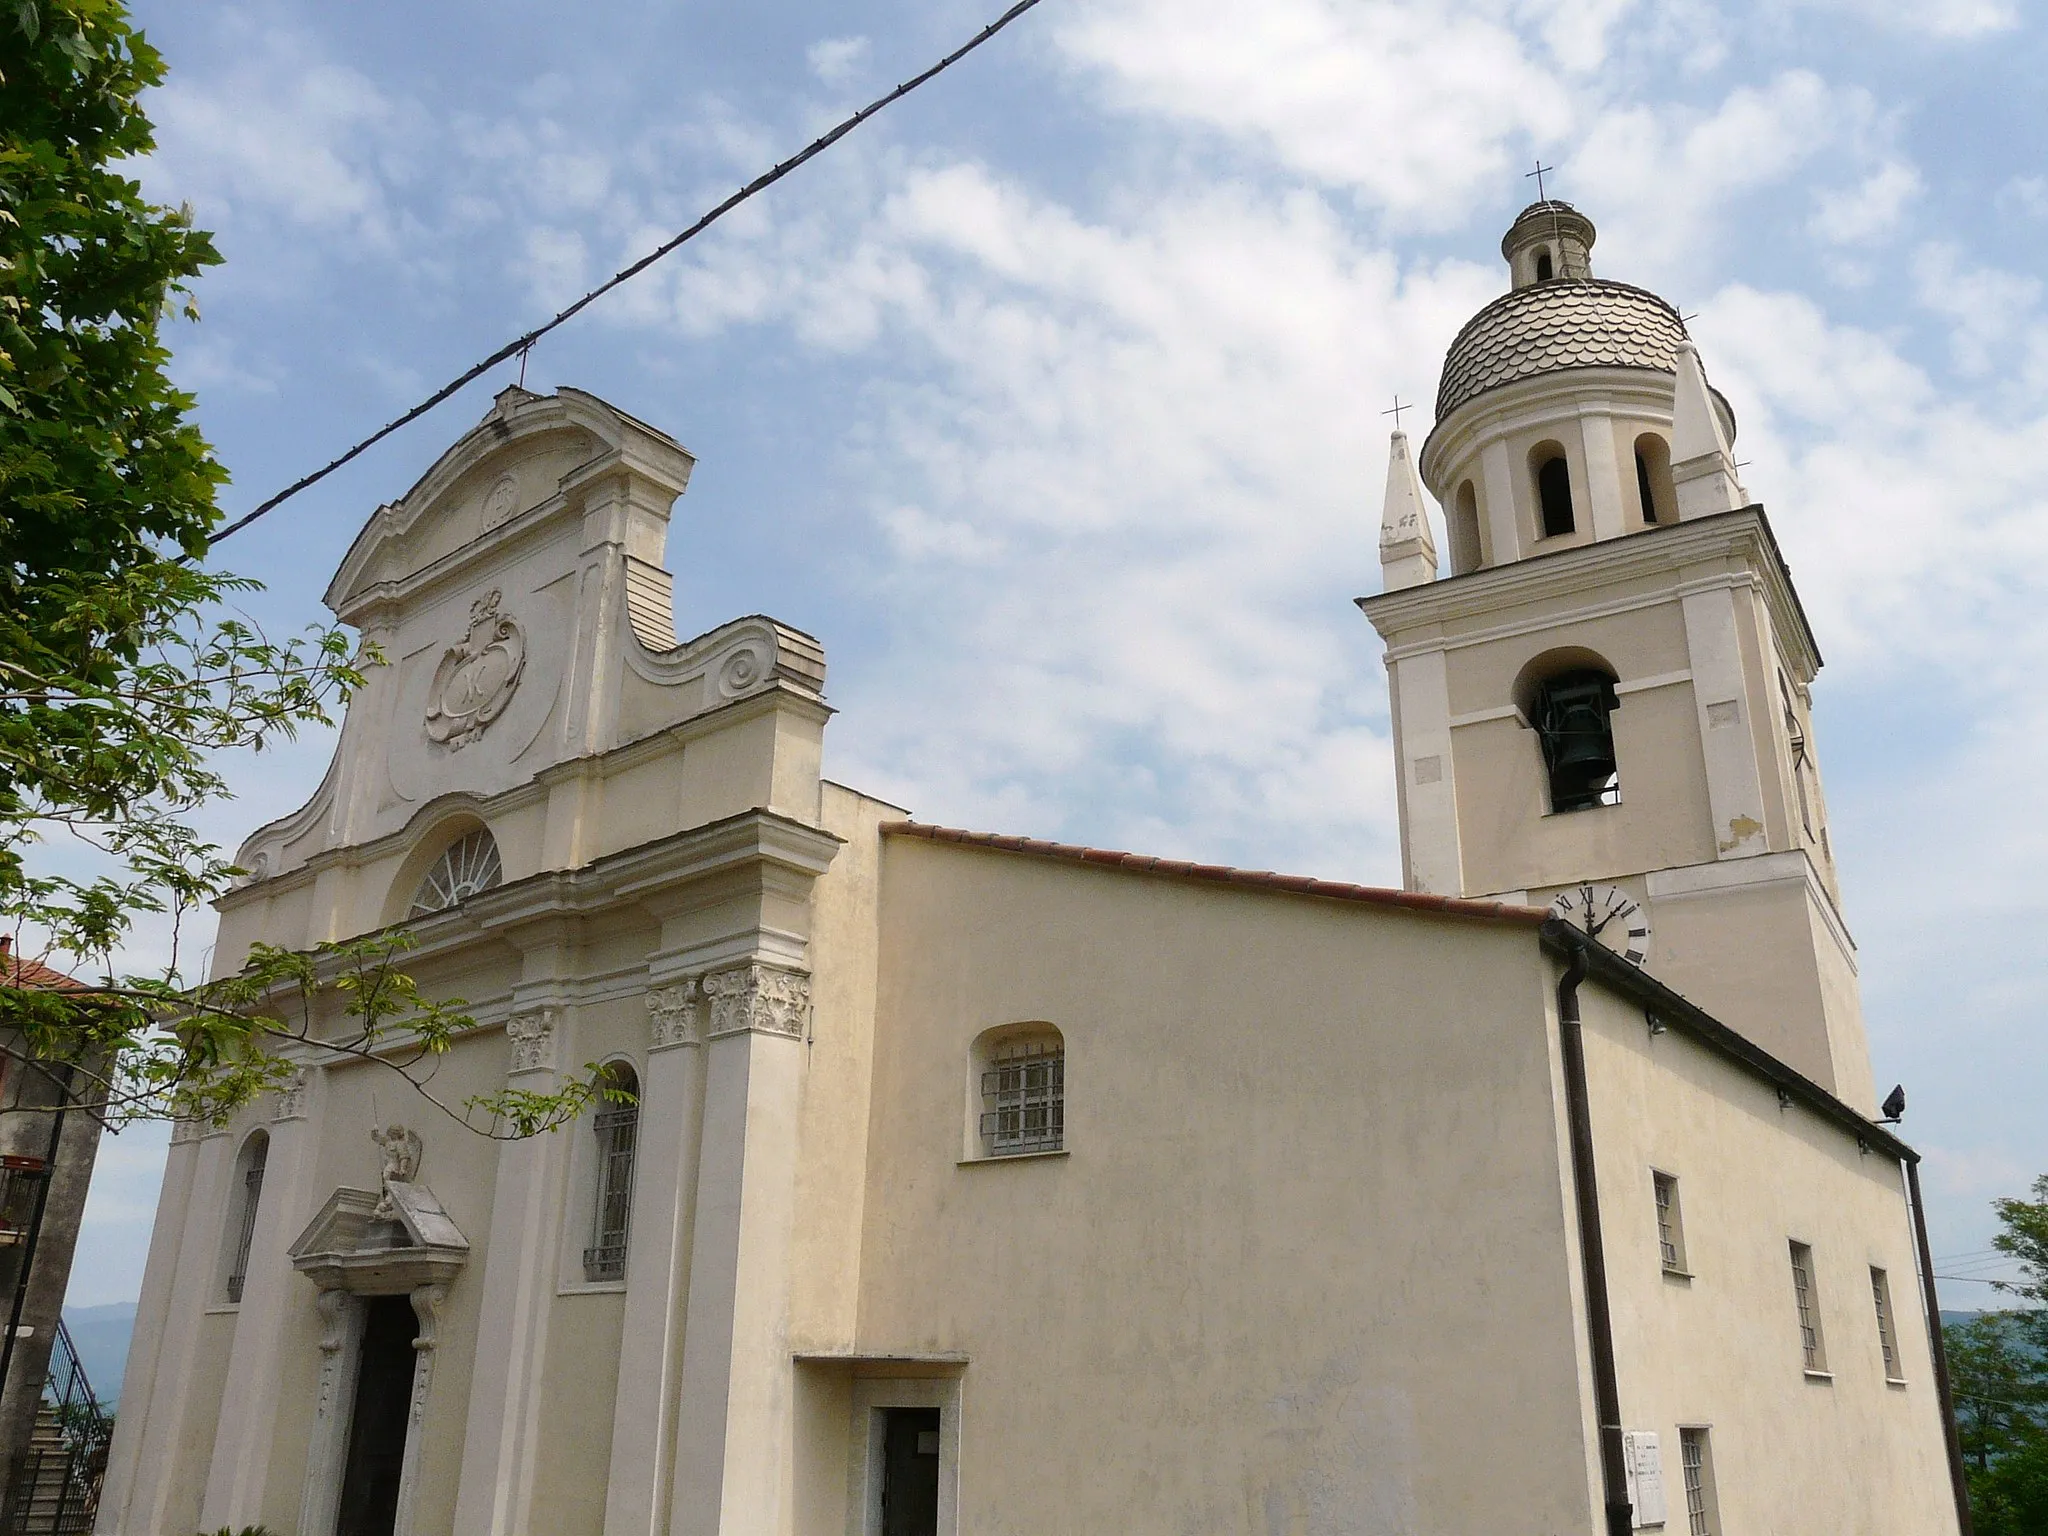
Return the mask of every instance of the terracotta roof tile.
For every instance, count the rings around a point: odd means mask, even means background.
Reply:
[[[32,959],[17,957],[10,950],[0,949],[0,985],[24,989],[63,991],[89,991],[93,989],[83,982]]]
[[[1500,902],[1454,898],[1263,871],[1248,870],[1040,840],[1011,835],[978,832],[896,820],[881,825],[883,835],[959,844],[1119,869],[1127,872],[1474,918],[1538,927],[1549,915],[1545,909]]]

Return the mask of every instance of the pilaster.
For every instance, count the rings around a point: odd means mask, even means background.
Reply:
[[[297,1279],[284,1254],[309,1201],[314,1151],[307,1099],[318,1090],[318,1075],[302,1067],[273,1100],[268,1149],[244,1286],[236,1317],[227,1378],[233,1387],[223,1397],[199,1524],[207,1530],[259,1524],[282,1385],[285,1332]]]
[[[701,991],[697,977],[684,976],[648,990],[649,1048],[642,1092],[626,1274],[623,1336],[628,1342],[619,1361],[604,1528],[605,1536],[659,1536],[668,1529],[680,1370],[692,1257],[690,1244],[705,1090]]]
[[[508,1536],[525,1531],[538,1453],[540,1384],[554,1284],[555,1237],[559,1215],[563,1137],[542,1135],[504,1142],[499,1149],[479,1311],[491,1333],[490,1347],[478,1349],[473,1371],[453,1527],[458,1536]],[[556,1091],[557,1041],[565,1012],[556,1004],[516,1001],[506,1027],[509,1084],[538,1094]]]
[[[704,976],[706,1084],[677,1422],[672,1530],[675,1536],[776,1536],[784,1529],[793,1445],[793,1396],[788,1342],[790,1259],[803,1044],[810,1022],[809,977],[799,970],[752,961]]]
[[[1406,810],[1402,826],[1407,887],[1414,891],[1453,896],[1463,895],[1462,856],[1458,821],[1455,764],[1452,751],[1446,654],[1440,650],[1425,650],[1396,659],[1389,668],[1396,709],[1395,747],[1402,800]]]
[[[1693,688],[1704,758],[1715,847],[1719,859],[1748,857],[1768,851],[1762,777],[1749,718],[1756,702],[1749,696],[1742,659],[1734,589],[1724,586],[1685,594],[1682,604]]]
[[[1484,553],[1489,566],[1506,565],[1521,559],[1523,544],[1518,514],[1516,477],[1507,443],[1496,439],[1487,443],[1481,454],[1481,467],[1485,493],[1483,511],[1488,546]]]
[[[113,1511],[117,1525],[102,1517],[102,1528],[123,1532],[153,1533],[181,1529],[197,1511],[172,1507],[186,1462],[184,1443],[194,1405],[199,1340],[217,1276],[224,1218],[235,1145],[227,1132],[180,1127],[185,1134],[198,1136],[191,1150],[191,1182],[152,1381],[139,1431],[134,1476],[125,1510]]]
[[[1631,527],[1620,477],[1622,463],[1612,417],[1603,410],[1583,409],[1578,417],[1593,539],[1597,541],[1619,538],[1641,526],[1639,515]]]

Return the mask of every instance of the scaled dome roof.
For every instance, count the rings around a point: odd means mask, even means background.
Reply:
[[[1676,347],[1689,336],[1677,310],[1657,295],[1627,284],[1594,278],[1560,278],[1513,289],[1479,311],[1458,334],[1446,356],[1435,407],[1438,423],[1476,396],[1522,379],[1577,368],[1614,367],[1674,371]]]

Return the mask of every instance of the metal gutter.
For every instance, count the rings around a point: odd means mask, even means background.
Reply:
[[[1565,944],[1566,966],[1556,989],[1574,1189],[1592,1367],[1606,1529],[1610,1536],[1633,1536],[1632,1508],[1626,1487],[1625,1452],[1600,1212],[1578,989],[1588,973],[1588,944]]]

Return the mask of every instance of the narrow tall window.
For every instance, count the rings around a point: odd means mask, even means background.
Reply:
[[[1682,1213],[1679,1201],[1678,1182],[1674,1176],[1660,1172],[1653,1172],[1653,1181],[1661,1265],[1664,1272],[1677,1275],[1687,1275]]]
[[[478,827],[449,846],[438,858],[419,887],[408,915],[415,917],[442,911],[500,883],[502,876],[500,857],[495,841],[487,830]]]
[[[1547,249],[1538,251],[1535,264],[1536,281],[1545,282],[1553,280],[1554,270],[1552,258]]]
[[[1483,561],[1476,491],[1472,482],[1468,480],[1461,483],[1455,497],[1448,523],[1452,569],[1454,576],[1478,569]]]
[[[1894,1324],[1887,1272],[1874,1266],[1869,1269],[1878,1336],[1886,1380],[1895,1382],[1903,1379]]]
[[[987,1156],[1063,1150],[1064,1114],[1064,1044],[1056,1037],[1017,1040],[997,1045],[989,1054],[989,1066],[981,1074],[982,1109],[980,1130]]]
[[[1708,1431],[1703,1428],[1680,1428],[1682,1478],[1686,1504],[1688,1536],[1715,1536],[1717,1519]]]
[[[241,1301],[247,1277],[267,1158],[268,1134],[257,1130],[245,1144],[239,1162],[241,1171],[236,1231],[225,1286],[227,1301],[237,1304]]]
[[[1548,452],[1549,456],[1540,458],[1535,471],[1544,537],[1557,537],[1575,532],[1575,519],[1568,461],[1554,444],[1538,450],[1539,455]]]
[[[1633,446],[1641,520],[1646,525],[1676,521],[1676,499],[1672,476],[1669,446],[1661,435],[1650,432],[1639,435]]]
[[[1812,1251],[1809,1245],[1792,1240],[1789,1245],[1804,1364],[1808,1372],[1823,1373],[1827,1370],[1824,1336],[1820,1315]]]
[[[593,1118],[596,1138],[596,1179],[591,1246],[584,1251],[585,1278],[592,1282],[624,1279],[628,1241],[639,1110],[637,1078],[629,1066],[616,1062],[607,1068],[608,1086],[636,1096],[632,1101],[603,1100]]]

